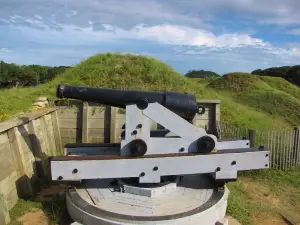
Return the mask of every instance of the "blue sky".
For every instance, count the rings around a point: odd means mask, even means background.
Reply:
[[[108,52],[122,52],[152,56],[170,64],[174,69],[183,74],[192,69],[212,70],[221,74],[229,72],[250,72],[255,69],[268,67],[300,64],[300,0],[294,0],[167,0],[65,0],[1,0],[0,15],[0,60],[21,64],[62,65],[74,65],[87,58],[98,53]]]

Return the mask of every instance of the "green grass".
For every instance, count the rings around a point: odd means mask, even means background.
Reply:
[[[270,124],[270,119],[268,124],[262,124],[265,119],[262,117],[255,119],[255,126],[261,128],[286,128],[294,126],[299,126],[300,122],[300,89],[283,79],[279,79],[270,77],[265,77],[242,73],[231,73],[211,82],[211,83],[206,86],[213,89],[221,95],[227,96],[231,100],[230,107],[236,103],[239,103],[249,110],[250,114],[243,116],[239,115],[240,118],[251,118],[251,115],[255,115],[254,111],[268,117],[273,120],[274,124]],[[235,112],[233,116],[238,116]],[[254,124],[250,124],[252,128]]]
[[[265,214],[271,215],[278,218],[284,217],[291,222],[300,221],[300,168],[292,169],[291,170],[283,171],[272,169],[252,171],[243,172],[239,174],[239,178],[237,182],[229,183],[228,186],[230,190],[230,197],[228,203],[228,212],[244,225],[255,225],[258,220]]]

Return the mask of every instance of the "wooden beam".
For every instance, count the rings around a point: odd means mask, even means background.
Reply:
[[[56,110],[55,108],[47,108],[47,109],[34,112],[22,115],[8,120],[4,122],[0,123],[0,133],[1,133],[10,129],[31,121],[32,120],[36,119],[52,112]]]
[[[18,181],[17,188],[20,195],[20,197],[27,198],[29,198],[33,196],[33,190],[31,182],[31,178],[28,171],[25,160],[23,152],[21,148],[21,144],[20,141],[19,136],[17,133],[17,127],[15,127],[7,131],[8,137],[13,154],[17,172],[18,173],[18,177],[20,177]]]
[[[51,114],[52,118],[52,121],[54,136],[56,147],[57,153],[64,154],[64,150],[62,144],[61,135],[59,126],[59,122],[58,118],[57,111],[55,111]]]
[[[80,142],[84,143],[88,143],[88,111],[89,107],[88,102],[83,102],[82,119],[82,124],[81,129],[82,127],[82,141]]]
[[[113,107],[110,107],[111,112],[110,121],[111,119],[110,124],[110,143],[115,143],[116,141],[116,122],[117,108]]]
[[[37,167],[38,177],[43,178],[43,177],[47,177],[49,174],[47,163],[47,156],[43,151],[40,141],[40,140],[37,135],[37,129],[36,122],[37,121],[33,120],[29,122],[28,125],[29,134],[31,142],[33,154],[34,154],[36,167]],[[44,129],[41,130],[44,132],[44,137],[47,137],[47,132],[44,131]],[[42,126],[42,120],[40,126]]]

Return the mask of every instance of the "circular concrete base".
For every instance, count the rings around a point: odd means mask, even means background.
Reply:
[[[72,219],[77,222],[86,225],[112,224],[116,225],[143,224],[159,224],[212,225],[218,224],[217,222],[222,220],[225,216],[229,192],[226,187],[222,190],[218,190],[215,184],[208,176],[202,175],[187,175],[182,177],[177,183],[176,188],[168,192],[152,195],[123,192],[116,182],[112,182],[112,179],[96,180],[85,182],[79,187],[71,189],[67,192],[67,205],[68,211]],[[161,187],[155,191],[164,191]]]

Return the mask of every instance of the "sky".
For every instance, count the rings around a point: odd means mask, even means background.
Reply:
[[[63,65],[74,66],[87,58],[96,54],[110,52],[127,53],[150,56],[167,63],[183,75],[190,70],[211,70],[220,74],[231,72],[251,72],[255,69],[300,64],[300,0],[170,0],[24,0],[0,0],[0,59],[6,62],[26,65],[35,64],[54,66]]]

